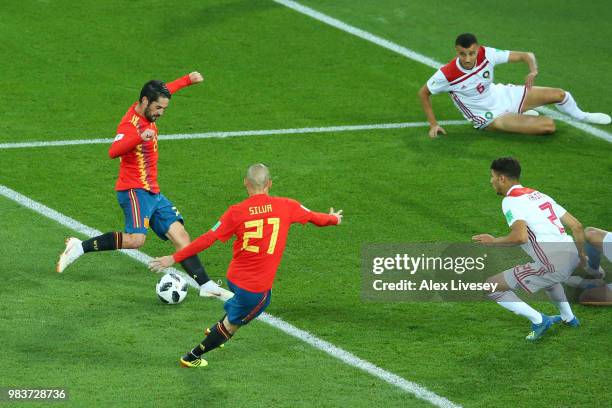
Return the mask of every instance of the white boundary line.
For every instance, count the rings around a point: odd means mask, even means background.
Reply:
[[[160,135],[159,140],[174,140],[197,139],[239,137],[250,136],[281,135],[334,132],[359,131],[383,129],[395,129],[425,127],[429,126],[428,122],[405,122],[401,123],[375,124],[319,127],[294,128],[284,129],[260,130],[232,131],[227,131],[185,134]],[[92,139],[68,140],[20,142],[10,143],[0,143],[0,149],[30,148],[94,144],[109,144],[113,142],[112,138],[105,139]],[[450,120],[446,121],[440,121],[440,125],[465,125],[470,123],[464,120]]]
[[[326,24],[373,43],[410,59],[421,63],[435,69],[439,68],[444,65],[437,61],[408,48],[402,46],[371,33],[345,23],[339,20],[294,1],[288,0],[272,0],[275,2]],[[574,127],[592,135],[612,143],[612,134],[608,132],[585,123],[578,122],[566,115],[546,107],[541,107],[536,109],[558,120],[565,122]]]
[[[317,337],[308,332],[298,328],[283,320],[267,313],[263,313],[259,319],[291,336],[303,341],[352,367],[359,369],[421,399],[429,402],[438,407],[445,408],[455,408],[460,406],[440,396],[417,384],[396,375],[360,358],[349,352]],[[78,233],[91,237],[99,235],[102,232],[87,226],[20,193],[0,184],[0,195],[5,197]],[[142,263],[147,265],[151,257],[137,250],[120,250],[125,254]],[[175,269],[173,271],[178,272],[189,279],[192,286],[197,286],[194,281],[182,272]]]

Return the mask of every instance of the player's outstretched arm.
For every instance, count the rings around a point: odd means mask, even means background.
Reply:
[[[519,220],[513,223],[511,227],[511,232],[507,236],[499,237],[495,237],[489,234],[479,234],[472,237],[472,241],[488,246],[514,246],[523,244],[528,241],[528,233],[525,221]]]
[[[328,214],[320,212],[309,212],[307,216],[307,221],[315,225],[320,227],[327,226],[338,225],[342,222],[343,214],[343,210],[334,211],[334,209],[330,207],[330,211]]]
[[[202,235],[185,247],[172,255],[156,258],[149,263],[149,270],[160,272],[177,262],[181,262],[195,255],[211,246],[217,239],[217,235],[214,230],[210,230]]]
[[[171,94],[175,93],[179,90],[187,86],[203,82],[204,78],[197,70],[186,75],[171,82],[166,84],[167,87]]]
[[[439,133],[446,134],[446,132],[437,122],[431,101],[431,95],[432,95],[427,86],[427,83],[419,90],[418,94],[424,112],[430,125],[429,133],[429,137],[433,138],[437,137]]]
[[[587,259],[584,246],[585,240],[585,234],[583,225],[573,216],[567,211],[561,218],[561,222],[572,231],[572,235],[577,249],[580,257],[580,267],[585,267]]]
[[[535,79],[538,74],[537,62],[535,56],[532,52],[528,52],[510,51],[508,62],[510,63],[521,62],[525,62],[529,68],[529,72],[525,79],[525,85],[527,89],[531,88],[535,84]]]

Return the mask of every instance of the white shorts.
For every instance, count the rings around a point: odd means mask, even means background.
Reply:
[[[612,233],[608,232],[604,237],[602,244],[604,257],[605,256],[611,263],[612,261]]]
[[[522,113],[524,101],[526,96],[526,90],[525,86],[508,84],[491,84],[489,94],[485,100],[477,102],[480,106],[469,104],[463,105],[463,109],[457,105],[457,101],[454,102],[467,120],[472,122],[473,126],[478,129],[484,129],[489,125],[497,118],[509,113]],[[471,115],[466,115],[467,111]]]
[[[570,276],[579,263],[579,259],[577,251],[565,253],[566,262],[555,262],[553,272],[548,272],[551,268],[537,261],[521,265],[516,266],[503,272],[507,284],[513,289],[519,286],[529,293],[534,293],[542,289],[546,289],[556,284],[565,282]]]

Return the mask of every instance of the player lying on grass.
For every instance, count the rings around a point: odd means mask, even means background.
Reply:
[[[457,57],[437,71],[420,90],[418,94],[424,111],[430,124],[429,137],[436,137],[440,133],[447,133],[438,123],[433,110],[430,95],[449,93],[454,103],[466,120],[471,121],[474,127],[481,130],[499,131],[526,134],[549,134],[555,132],[555,123],[550,117],[539,117],[534,108],[549,104],[556,104],[557,109],[576,120],[596,124],[610,124],[612,120],[608,114],[583,112],[578,106],[571,94],[563,89],[533,86],[538,72],[536,60],[533,53],[499,50],[480,45],[473,34],[466,33],[458,36],[455,43]],[[494,83],[494,66],[510,62],[525,62],[530,69],[524,85],[506,85]]]
[[[586,240],[585,249],[588,256],[588,262],[585,269],[591,278],[582,278],[578,276],[572,276],[568,282],[571,286],[578,287],[585,290],[579,295],[579,302],[586,305],[608,306],[612,306],[612,284],[607,284],[603,279],[606,273],[600,265],[602,253],[612,263],[612,233],[604,230],[592,227],[588,227],[585,231]]]
[[[66,249],[60,256],[56,269],[60,273],[85,253],[122,249],[137,249],[144,245],[147,233],[150,227],[162,240],[170,240],[177,250],[186,247],[190,242],[190,238],[184,227],[183,218],[173,203],[160,192],[157,177],[158,151],[158,134],[156,120],[163,115],[173,94],[184,87],[202,82],[204,77],[198,72],[193,72],[167,84],[157,80],[148,81],[142,88],[139,100],[132,105],[122,119],[118,127],[115,138],[109,150],[110,159],[120,157],[119,174],[115,187],[119,204],[123,211],[125,219],[124,232],[109,232],[85,241],[73,237],[66,239]],[[220,287],[210,279],[196,254],[181,261],[181,266],[201,285],[200,295],[205,296],[219,296]]]
[[[534,340],[539,338],[555,323],[562,321],[572,327],[579,327],[579,320],[574,316],[561,284],[567,280],[577,266],[586,262],[586,256],[584,252],[584,230],[579,221],[547,195],[519,184],[521,169],[518,161],[510,156],[494,160],[491,165],[491,183],[497,194],[503,196],[502,209],[511,231],[509,235],[496,238],[488,234],[475,235],[472,240],[490,246],[519,246],[532,258],[532,262],[512,268],[491,277],[486,282],[497,283],[496,291],[487,296],[501,306],[532,321],[532,330],[525,339]],[[534,293],[544,288],[548,296],[559,309],[560,316],[547,316],[537,311],[519,298],[513,290],[519,286],[529,293]],[[573,238],[565,232],[565,225],[572,230]]]
[[[151,270],[160,271],[200,252],[211,246],[217,240],[224,242],[236,235],[233,247],[233,256],[227,272],[228,285],[235,295],[224,303],[226,315],[206,331],[206,336],[204,340],[179,360],[182,367],[200,367],[208,365],[201,355],[218,347],[231,338],[240,327],[247,324],[262,313],[270,303],[273,282],[285,248],[287,236],[292,223],[312,223],[318,226],[328,226],[341,224],[342,218],[342,210],[335,212],[332,207],[329,214],[312,212],[296,201],[288,198],[273,197],[268,194],[272,184],[268,168],[262,164],[256,164],[249,167],[244,182],[249,198],[229,208],[211,230],[195,240],[188,246],[172,255],[154,259],[150,264]]]

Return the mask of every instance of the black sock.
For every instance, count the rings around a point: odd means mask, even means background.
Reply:
[[[190,276],[194,278],[199,285],[201,285],[209,281],[210,279],[207,274],[203,265],[197,255],[191,257],[184,260],[180,263],[184,269]]]
[[[111,250],[122,249],[122,232],[109,232],[104,234],[90,239],[82,242],[82,246],[85,253],[90,252],[102,251]]]
[[[210,328],[210,332],[204,340],[188,353],[189,358],[191,354],[196,358],[200,358],[203,354],[213,350],[228,341],[232,336],[229,331],[223,324],[223,319]]]

